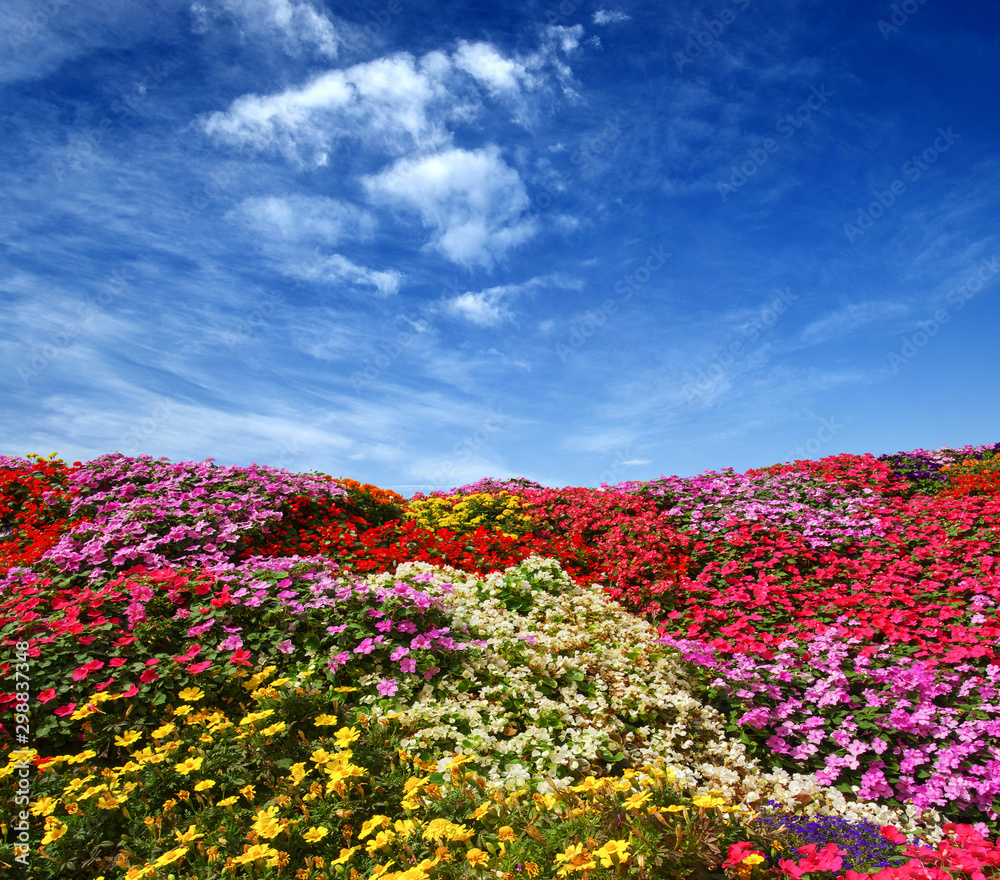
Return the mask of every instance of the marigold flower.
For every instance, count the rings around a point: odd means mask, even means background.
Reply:
[[[329,833],[327,828],[324,826],[315,826],[310,828],[301,835],[306,842],[315,843],[324,838]]]
[[[204,759],[200,756],[190,757],[175,765],[175,770],[182,775],[187,775],[200,769]]]
[[[466,856],[467,861],[474,867],[480,868],[485,867],[489,864],[490,858],[489,854],[478,848],[473,848],[467,851]]]
[[[164,867],[179,861],[185,856],[189,848],[186,844],[171,850],[165,852],[156,860],[154,864],[156,868]]]

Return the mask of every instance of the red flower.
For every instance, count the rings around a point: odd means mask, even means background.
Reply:
[[[142,673],[139,679],[140,683],[149,683],[158,680],[159,674],[151,670],[147,670]]]
[[[197,674],[203,672],[211,666],[211,661],[207,660],[198,663],[190,664],[184,668],[192,674]]]
[[[38,693],[37,698],[40,702],[45,703],[55,698],[56,692],[54,688],[48,688]]]
[[[249,651],[242,649],[237,649],[233,654],[229,661],[232,665],[252,666],[249,661],[250,655]]]
[[[71,714],[75,710],[77,703],[70,703],[54,710],[54,714],[61,717]]]

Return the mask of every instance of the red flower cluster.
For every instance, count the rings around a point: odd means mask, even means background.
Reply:
[[[0,576],[14,566],[27,566],[33,564],[56,543],[69,526],[68,514],[73,492],[66,480],[80,463],[69,468],[62,460],[51,460],[33,456],[20,466],[0,467]]]
[[[679,600],[679,587],[690,563],[685,552],[691,540],[679,532],[669,515],[658,510],[655,499],[617,490],[597,491],[585,488],[526,490],[520,496],[525,504],[525,513],[536,521],[535,534],[553,538],[562,536],[584,547],[592,548],[595,555],[594,564],[586,578],[588,582],[605,581],[610,597],[641,613],[658,618]]]

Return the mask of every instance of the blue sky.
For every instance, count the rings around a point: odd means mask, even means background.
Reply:
[[[330,472],[410,493],[491,477],[524,476],[549,485],[586,486],[829,455],[992,443],[1000,440],[995,384],[1000,367],[1000,116],[1000,9],[993,2],[670,2],[425,3],[414,0],[150,0],[8,0],[0,10],[0,452],[88,459],[109,451]]]

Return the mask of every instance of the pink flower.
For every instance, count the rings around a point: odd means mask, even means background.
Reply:
[[[55,698],[56,692],[54,688],[48,688],[38,693],[37,698],[40,702],[45,703]]]
[[[383,696],[392,696],[397,692],[398,688],[397,682],[393,679],[383,679],[379,684],[377,688],[379,694]]]
[[[211,664],[210,659],[196,663],[190,664],[184,668],[192,674],[197,674],[206,670]]]
[[[140,683],[149,683],[158,680],[159,674],[152,670],[148,669],[142,673],[139,679]]]
[[[286,639],[277,645],[277,649],[284,654],[291,654],[294,650],[294,643],[290,639]]]
[[[60,707],[54,710],[54,714],[61,717],[71,714],[75,710],[77,703],[70,703],[70,704]]]

